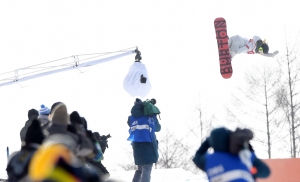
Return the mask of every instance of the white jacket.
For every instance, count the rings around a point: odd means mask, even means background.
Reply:
[[[234,54],[246,53],[251,54],[255,54],[256,42],[260,39],[262,39],[258,36],[253,36],[253,39],[250,39],[244,38],[238,35],[237,35],[230,37],[228,41],[229,48],[231,56],[233,57],[236,55]]]

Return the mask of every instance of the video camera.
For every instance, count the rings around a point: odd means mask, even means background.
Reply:
[[[101,141],[102,140],[106,140],[105,141],[109,138],[111,138],[111,135],[109,133],[108,135],[104,135],[100,136]]]

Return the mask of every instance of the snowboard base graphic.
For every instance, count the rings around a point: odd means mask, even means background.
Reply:
[[[217,42],[219,55],[220,71],[221,74],[223,78],[227,79],[231,77],[233,72],[232,66],[231,63],[231,58],[228,45],[228,39],[226,23],[225,19],[221,17],[214,19],[214,24],[216,35]]]

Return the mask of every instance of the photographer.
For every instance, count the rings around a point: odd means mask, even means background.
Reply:
[[[86,158],[86,162],[88,166],[90,166],[96,170],[96,172],[101,179],[102,180],[104,181],[110,177],[110,174],[101,162],[102,159],[103,161],[103,155],[105,151],[106,148],[108,148],[108,143],[107,139],[111,137],[110,135],[104,136],[100,136],[98,132],[94,132],[94,133],[90,130],[87,129],[87,122],[85,118],[83,117],[81,117],[81,127],[79,127],[81,130],[86,131],[81,133],[86,133],[86,136],[95,144],[94,151],[94,155],[91,156]]]
[[[98,175],[101,176],[101,179],[105,180],[109,178],[110,176],[109,172],[108,171],[104,165],[102,164],[101,160],[97,161],[91,159],[87,159],[87,163],[88,162],[93,165],[97,168]],[[101,136],[100,135],[98,132],[94,132],[93,134],[95,138],[99,143],[101,148],[102,153],[104,154],[105,151],[108,146],[108,141],[107,139],[111,137],[110,134]]]
[[[128,118],[127,123],[129,127],[129,131],[130,135],[127,140],[130,141],[133,149],[134,161],[138,168],[135,172],[132,182],[139,182],[141,181],[146,182],[150,182],[151,178],[151,173],[153,164],[157,162],[159,156],[158,153],[158,143],[155,132],[159,132],[161,130],[161,126],[156,116],[160,113],[159,109],[155,106],[156,102],[155,98],[150,101],[148,100],[143,102],[139,99],[137,97],[131,110],[131,114]]]
[[[251,145],[249,142],[253,137],[252,131],[248,129],[242,129],[238,128],[234,131],[231,131],[223,127],[221,128],[217,128],[213,130],[208,138],[202,143],[195,156],[193,162],[202,170],[207,174],[209,181],[227,182],[230,181],[254,182],[256,178],[266,178],[270,175],[270,171],[268,167],[264,162],[257,158]],[[208,153],[207,151],[211,146],[215,151],[212,153]]]
[[[99,142],[103,153],[103,155],[106,149],[107,147],[108,149],[108,141],[107,139],[111,137],[110,134],[109,134],[105,136],[106,135],[99,136],[101,135],[97,132],[94,132],[94,134],[96,138]]]

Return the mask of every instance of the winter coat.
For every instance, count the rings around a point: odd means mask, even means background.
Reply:
[[[236,55],[234,54],[246,53],[251,54],[255,54],[256,44],[257,41],[260,40],[260,37],[256,36],[253,36],[253,39],[250,39],[244,38],[238,35],[237,35],[230,37],[228,41],[228,45],[230,52],[231,56],[233,57]]]
[[[212,161],[216,162],[214,163],[215,167],[221,166],[222,168],[223,163],[227,166],[228,161],[231,160],[238,162],[237,160],[241,160],[239,159],[238,155],[234,155],[237,157],[233,159],[233,154],[229,154],[229,147],[230,143],[229,138],[231,134],[231,131],[223,128],[215,130],[217,132],[212,132],[210,136],[202,143],[200,147],[197,151],[193,160],[197,167],[204,171],[210,173],[207,168],[213,168],[212,163]],[[262,161],[255,156],[254,151],[252,151],[252,155],[254,155],[251,162],[253,166],[257,169],[257,173],[253,175],[253,178],[264,178],[270,175],[270,171],[267,165]],[[207,152],[210,147],[212,147],[216,153],[217,154],[210,154]],[[226,154],[222,154],[225,160],[221,160],[219,154],[217,153],[224,153]],[[251,175],[252,175],[249,170],[248,172],[250,176]],[[234,168],[230,169],[234,171]],[[232,166],[230,167],[234,167],[236,166]],[[214,171],[218,171],[217,169]],[[225,156],[228,155],[227,157]]]
[[[132,142],[131,144],[133,148],[133,153],[136,166],[137,165],[147,165],[152,164],[157,162],[159,156],[158,153],[158,142],[154,133],[154,137],[153,142]],[[161,130],[161,126],[159,122],[155,116],[155,124],[156,128],[155,132],[159,132]],[[128,126],[130,126],[129,122],[127,122],[128,124]]]
[[[51,123],[48,118],[48,115],[39,115],[38,119],[40,124],[41,128],[42,131],[45,136],[48,136],[49,134],[47,130],[51,125]]]
[[[93,150],[94,150],[94,146],[90,139],[84,136],[68,131],[68,125],[71,124],[70,121],[70,117],[67,111],[67,108],[65,104],[61,102],[57,102],[53,109],[51,107],[51,113],[49,119],[50,119],[52,124],[51,125],[47,130],[49,132],[49,136],[47,137],[43,143],[47,142],[54,143],[58,143],[63,144],[69,148],[76,156],[80,157],[84,157],[89,155],[92,154]]]
[[[8,164],[6,169],[8,176],[8,182],[23,181],[28,181],[27,177],[28,173],[28,167],[31,159],[33,155],[39,146],[40,145],[34,144],[35,145],[31,144],[32,145],[24,146],[22,147],[21,151],[14,153],[10,156]]]
[[[22,144],[25,140],[25,138],[28,127],[29,127],[34,119],[38,119],[36,118],[39,116],[33,115],[28,118],[30,119],[26,121],[25,126],[21,129],[20,133],[20,137]]]
[[[51,142],[55,142],[64,144],[72,151],[78,156],[80,156],[84,157],[92,153],[94,149],[94,146],[90,140],[86,137],[69,132],[65,126],[54,123],[52,123],[52,124],[47,130],[49,134],[49,135],[45,140],[43,143],[51,141]]]

